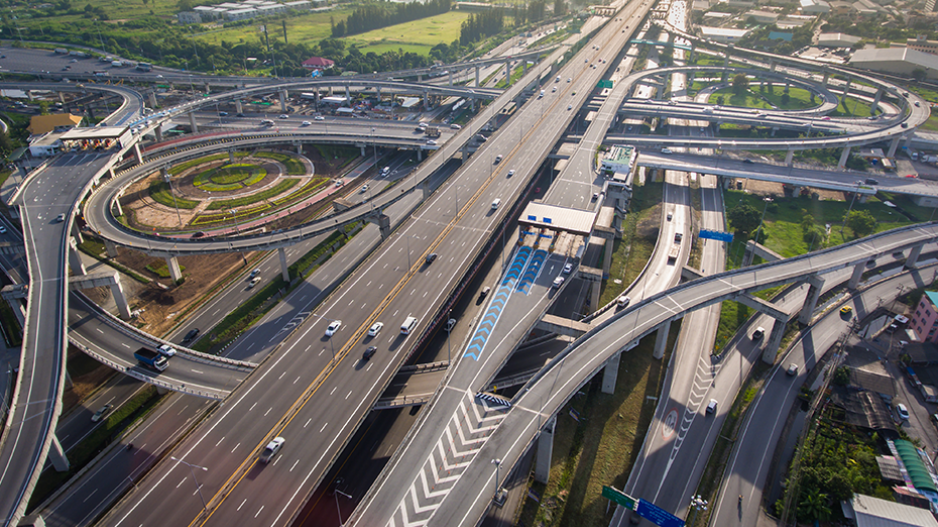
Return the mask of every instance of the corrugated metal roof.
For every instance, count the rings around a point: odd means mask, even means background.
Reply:
[[[857,527],[938,527],[938,523],[928,510],[918,508],[900,504],[861,494],[856,494],[852,501],[852,506],[856,516]]]
[[[540,203],[531,202],[527,205],[518,220],[521,224],[547,228],[579,234],[586,236],[590,234],[595,219],[596,213],[592,211],[581,210]]]

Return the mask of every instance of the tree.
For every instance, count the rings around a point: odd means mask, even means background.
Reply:
[[[729,210],[727,214],[730,223],[737,232],[743,235],[748,235],[757,229],[761,221],[761,214],[757,209],[747,204],[741,204]]]
[[[870,234],[874,232],[876,228],[877,222],[875,217],[867,211],[863,210],[852,210],[845,215],[845,223],[847,227],[851,229],[856,237],[862,237]]]
[[[827,521],[831,515],[831,511],[827,503],[827,495],[816,490],[808,493],[799,505],[798,509],[799,517],[809,520]]]
[[[723,105],[724,103],[724,96],[720,95],[722,96],[718,96],[717,100],[717,104],[719,105]]]
[[[732,81],[732,88],[733,92],[737,95],[741,95],[748,90],[749,86],[749,82],[748,77],[744,74],[740,73],[735,75]]]
[[[925,70],[921,68],[917,68],[912,71],[911,75],[912,75],[913,79],[920,82],[924,80],[925,79],[927,74]]]
[[[554,0],[553,9],[553,16],[563,16],[566,12],[566,6],[563,0]]]

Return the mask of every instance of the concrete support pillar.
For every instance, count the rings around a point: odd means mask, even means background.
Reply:
[[[554,436],[554,431],[556,424],[556,416],[552,416],[546,424],[539,434],[538,439],[537,452],[535,464],[535,472],[534,477],[535,481],[545,484],[548,482],[550,469],[552,460],[552,451]]]
[[[424,98],[424,107],[425,111],[430,109],[429,96],[429,90],[425,90],[423,100]]]
[[[351,99],[350,94],[350,90],[349,85],[346,85],[345,88],[345,95],[347,99],[348,100],[350,101]]]
[[[189,115],[190,126],[192,130],[192,133],[198,133],[198,127],[195,116],[193,112],[189,112],[188,117]]]
[[[82,244],[84,240],[83,241],[83,236],[77,222],[73,222],[72,227],[72,235],[76,241],[77,244]]]
[[[620,361],[621,353],[620,351],[607,360],[604,369],[601,391],[606,394],[614,394],[618,369]]]
[[[793,166],[793,159],[794,151],[793,149],[789,149],[786,154],[785,163],[789,167]]]
[[[381,102],[381,87],[379,86],[375,88],[378,101],[378,104],[382,103]]]
[[[510,86],[511,70],[510,63],[511,65],[510,61],[506,61],[505,64],[505,77],[506,87]]]
[[[364,157],[365,157],[366,153],[366,148],[363,144],[361,147],[361,156]]]
[[[236,113],[240,114],[243,113],[242,100],[240,99],[235,99],[234,101],[235,105]]]
[[[890,145],[887,153],[887,157],[894,158],[898,147],[900,138],[896,137],[890,141]]]
[[[135,159],[138,164],[142,164],[143,160],[142,153],[139,146],[139,141],[138,143],[134,143],[133,148],[134,157]]]
[[[119,217],[123,215],[122,208],[120,201],[120,196],[119,196],[113,201],[114,211],[115,215]]]
[[[845,86],[842,95],[842,100],[844,100],[848,97],[850,88],[851,86],[852,79],[848,77],[845,83]]]
[[[111,292],[117,306],[121,318],[125,320],[131,320],[131,311],[122,287],[120,280],[120,276],[118,273],[116,282],[110,285]]]
[[[474,112],[475,110],[475,102],[476,98],[473,96],[474,97],[470,97],[470,110]]]
[[[919,245],[912,248],[910,253],[905,262],[904,267],[908,269],[912,269],[917,268],[917,261],[922,251],[923,245]]]
[[[776,70],[777,64],[774,60],[770,60],[770,64],[769,62],[770,67],[770,71],[775,72]]]
[[[723,67],[726,68],[728,68],[729,64],[729,55],[728,53],[724,53],[724,63]]]
[[[234,150],[230,150],[228,151],[229,159],[229,163],[234,163],[235,161],[235,154]]]
[[[148,97],[151,109],[155,108],[156,107],[158,103],[157,104],[156,91],[153,91],[149,92]]]
[[[771,128],[770,137],[774,137],[779,129],[778,127],[773,127]]]
[[[858,203],[865,203],[868,201],[868,197],[870,197],[866,194],[860,194],[857,199]]]
[[[851,150],[851,146],[846,146],[843,150],[838,165],[839,168],[843,169],[849,157]]]
[[[69,238],[69,243],[70,247],[69,254],[69,265],[74,275],[84,276],[87,273],[77,247],[77,244],[74,238]]]
[[[813,275],[808,278],[809,288],[805,302],[799,315],[799,322],[806,325],[810,324],[814,310],[815,310],[825,281],[818,275]]]
[[[206,81],[204,84],[204,91],[206,95],[210,95],[210,87],[208,82]]]
[[[793,187],[793,196],[795,197],[799,197],[804,187],[799,185],[797,185]]]
[[[771,335],[767,341],[762,356],[762,361],[768,364],[773,364],[778,350],[785,332],[786,321],[781,319],[775,319],[771,332]]]
[[[653,358],[658,359],[662,359],[664,355],[671,324],[670,320],[660,325],[657,331],[654,351],[653,354]]]
[[[417,148],[419,149],[416,150],[417,158],[417,162],[422,161],[422,157],[423,157],[422,153],[422,149]]]
[[[861,279],[866,267],[866,260],[856,265],[849,281],[848,282],[848,289],[856,289]]]
[[[161,126],[157,126],[154,128],[154,132],[156,137],[157,142],[162,142],[163,140]]]
[[[169,270],[171,279],[175,282],[179,281],[182,277],[181,269],[179,265],[178,261],[176,257],[167,257],[166,260],[167,266]]]
[[[823,79],[822,86],[826,88],[828,84],[830,74],[826,67],[825,66],[823,73]]]
[[[598,308],[601,297],[601,282],[593,282],[590,287],[590,305],[594,309]],[[609,246],[611,249],[611,244]],[[609,241],[606,242],[609,243]]]
[[[296,152],[298,155],[302,155],[302,143],[298,142],[295,144]]]
[[[68,472],[70,465],[65,453],[56,435],[53,435],[48,455],[48,458],[57,472]]]
[[[289,266],[287,262],[287,257],[285,248],[281,247],[278,250],[279,259],[280,263],[283,280],[288,283],[290,282]]]
[[[451,86],[453,85],[453,71],[449,71],[448,74],[448,85]]]
[[[118,246],[112,242],[105,240],[104,243],[106,250],[107,256],[110,258],[114,258],[118,257]]]
[[[320,103],[320,95],[318,87],[317,87],[313,93],[314,93],[314,101],[317,108],[318,110],[318,106]]]
[[[480,66],[475,66],[475,87],[479,87],[480,85]]]
[[[878,105],[881,99],[884,90],[880,87],[877,91],[871,106],[871,115],[875,115],[876,110],[878,109]]]
[[[527,72],[528,65],[528,61],[529,60],[525,59],[522,61],[523,67],[523,76],[525,76]]]
[[[287,113],[286,96],[286,91],[282,90],[279,93],[279,99],[282,113]]]

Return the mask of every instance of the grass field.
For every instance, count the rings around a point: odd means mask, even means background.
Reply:
[[[335,21],[343,20],[353,11],[349,9],[345,9],[287,17],[287,39],[291,43],[315,44],[331,36],[330,16]],[[263,42],[263,32],[258,29],[260,23],[251,25],[213,30],[193,35],[193,39],[220,45],[222,41],[235,42]],[[283,34],[280,21],[268,25],[268,33],[271,40],[283,40]]]
[[[771,93],[767,88],[764,92],[760,92],[757,85],[751,85],[749,92],[742,95],[736,95],[732,92],[732,88],[727,88],[715,91],[709,98],[709,103],[716,104],[719,97],[724,96],[724,105],[763,109],[769,109],[773,107],[759,96],[763,97],[780,109],[787,110],[811,108],[818,105],[819,101],[814,103],[810,103],[810,91],[798,88],[790,88],[789,95],[789,100],[787,104],[782,104],[781,99],[784,89],[776,86]]]
[[[459,38],[461,25],[470,15],[466,12],[452,11],[438,15],[363,33],[345,38],[346,42],[357,44],[363,53],[371,51],[379,54],[389,50],[397,50],[398,48],[426,55],[434,45],[441,43],[449,43]]]
[[[663,185],[659,183],[646,182],[646,185],[635,185],[631,205],[631,212],[624,221],[622,239],[615,240],[612,248],[614,252],[610,267],[610,279],[603,281],[600,306],[604,305],[618,297],[638,276],[646,264],[654,249],[657,232],[643,234],[654,234],[654,238],[639,234],[638,224],[653,224],[660,221]],[[612,279],[618,279],[621,283],[614,283]]]

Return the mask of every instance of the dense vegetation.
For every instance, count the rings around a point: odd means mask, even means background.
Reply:
[[[748,48],[768,51],[774,53],[785,55],[790,55],[795,51],[803,47],[811,44],[814,30],[814,24],[805,24],[804,26],[790,30],[780,30],[777,26],[773,25],[763,26],[753,30],[739,41],[738,46]],[[790,32],[792,33],[792,38],[790,42],[780,38],[772,39],[768,38],[772,32]]]
[[[332,24],[332,36],[338,38],[424,18],[448,12],[451,7],[450,0],[429,0],[424,4],[418,2],[393,4],[386,2],[371,3],[358,8],[345,20]]]

